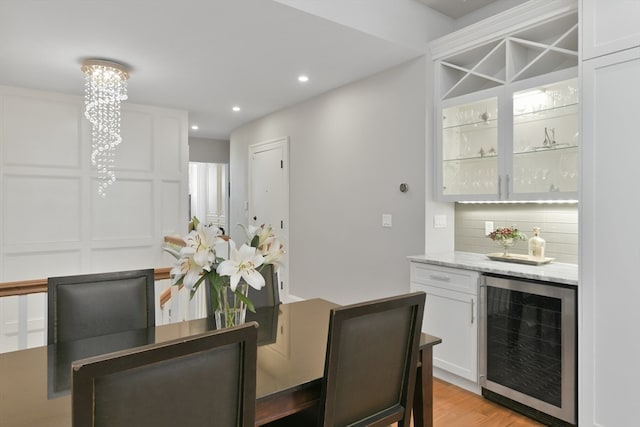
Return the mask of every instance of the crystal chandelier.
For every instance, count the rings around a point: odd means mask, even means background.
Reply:
[[[81,69],[85,74],[85,116],[92,125],[92,150],[91,157],[92,165],[97,166],[98,178],[98,194],[102,197],[106,197],[106,189],[115,182],[114,163],[115,149],[122,139],[120,135],[120,102],[127,99],[127,80],[129,76],[127,68],[121,64],[109,61],[94,59],[90,59],[83,62]]]

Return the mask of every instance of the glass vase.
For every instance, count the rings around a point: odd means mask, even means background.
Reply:
[[[245,302],[238,296],[238,292],[247,299],[249,285],[245,283],[240,282],[237,287],[235,292],[231,290],[230,286],[221,286],[218,292],[217,299],[217,307],[215,310],[215,315],[216,327],[219,329],[240,325],[245,323],[246,311],[247,308]]]
[[[510,256],[509,251],[512,246],[516,243],[515,239],[510,238],[508,239],[502,239],[498,241],[497,239],[496,243],[503,247],[503,252],[502,257],[506,257]]]

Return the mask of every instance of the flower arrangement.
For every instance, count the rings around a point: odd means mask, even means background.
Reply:
[[[512,226],[513,227],[500,227],[495,230],[488,235],[489,238],[500,243],[511,240],[515,241],[518,240],[526,240],[527,236],[516,228]]]
[[[489,233],[488,237],[495,242],[503,247],[503,256],[509,256],[508,250],[510,246],[514,245],[517,241],[522,240],[526,240],[527,236],[523,233],[513,226],[509,227],[500,227],[493,231],[494,232]]]
[[[285,252],[283,246],[274,234],[271,226],[249,227],[241,225],[249,240],[238,249],[234,241],[225,236],[219,228],[201,223],[195,216],[193,222],[194,228],[184,239],[184,246],[170,243],[166,244],[163,249],[175,257],[177,261],[171,271],[172,285],[184,285],[189,291],[192,298],[203,281],[207,280],[212,289],[211,295],[213,307],[218,307],[218,296],[224,287],[229,287],[239,300],[243,302],[250,311],[256,311],[251,301],[238,285],[242,279],[251,287],[258,290],[265,286],[265,279],[260,273],[261,268],[268,264],[277,264]],[[227,242],[228,246],[228,254],[219,253],[220,243]]]

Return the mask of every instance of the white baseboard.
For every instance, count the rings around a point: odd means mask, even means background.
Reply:
[[[437,367],[433,367],[433,376],[444,381],[462,388],[466,390],[476,394],[481,395],[481,388],[479,384],[458,376],[447,371],[441,369]]]

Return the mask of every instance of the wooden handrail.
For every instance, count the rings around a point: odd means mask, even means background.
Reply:
[[[159,304],[160,302],[160,308],[162,309],[167,302],[171,299],[171,286],[162,291],[160,295],[160,299]],[[184,287],[181,283],[178,288],[180,290]]]
[[[0,283],[0,297],[22,295],[26,294],[47,292],[47,278],[43,279],[37,279],[31,280]],[[155,268],[154,277],[156,281],[170,279],[171,266],[164,268]],[[177,246],[185,246],[185,242],[182,237],[172,236],[164,236],[164,242]],[[171,288],[169,287],[160,294],[160,307],[162,308],[171,298]],[[224,235],[220,236],[225,240],[229,240],[229,236]],[[182,284],[178,289],[182,289]]]
[[[0,297],[22,295],[26,294],[47,292],[47,283],[48,279],[38,279],[19,281],[0,283]],[[154,271],[154,280],[165,280],[170,278],[171,267],[167,267],[163,268],[156,268]]]

